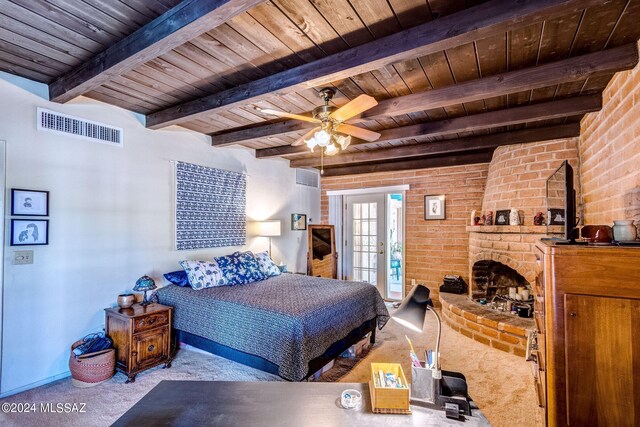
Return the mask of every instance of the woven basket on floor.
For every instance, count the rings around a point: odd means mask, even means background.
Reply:
[[[115,374],[115,349],[112,348],[93,353],[86,354],[76,357],[72,350],[84,342],[80,340],[71,345],[71,352],[69,360],[69,366],[71,373],[73,385],[80,388],[92,387],[110,379]]]

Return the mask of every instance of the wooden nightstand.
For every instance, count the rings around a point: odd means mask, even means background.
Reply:
[[[128,376],[127,383],[134,382],[137,374],[142,371],[158,365],[164,363],[164,368],[170,368],[172,359],[171,350],[171,336],[172,314],[173,308],[155,303],[144,306],[136,303],[130,308],[105,308],[105,317],[106,333],[113,341],[116,352],[116,369]]]

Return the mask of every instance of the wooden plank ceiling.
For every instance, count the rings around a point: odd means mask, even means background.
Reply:
[[[177,14],[177,6],[193,13],[205,2],[170,0],[0,0],[0,70],[50,84],[52,99],[60,101],[77,93],[147,115],[149,127],[159,128],[171,123],[213,136],[213,146],[238,144],[255,149],[257,158],[280,156],[290,159],[293,167],[319,167],[319,155],[289,145],[309,129],[309,123],[277,120],[258,111],[255,106],[307,114],[321,103],[317,90],[330,85],[337,91],[333,102],[337,107],[363,93],[374,97],[381,104],[351,122],[383,134],[374,144],[356,140],[345,152],[326,159],[326,174],[337,175],[485,161],[498,145],[577,135],[583,114],[601,108],[600,94],[616,71],[632,68],[637,61],[637,41],[640,35],[640,0],[577,1],[435,0],[326,0],[216,1],[218,9],[228,8],[214,19],[205,16],[198,22],[209,30],[185,42],[183,29],[170,27],[164,40],[145,39],[155,55],[124,58],[119,67],[97,71],[99,79],[78,86],[73,83],[90,64],[109,64],[102,59],[111,45],[131,47],[134,39],[172,13],[183,18],[187,13]],[[301,76],[312,76],[314,84],[295,81]]]

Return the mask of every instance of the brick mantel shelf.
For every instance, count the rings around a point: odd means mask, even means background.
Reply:
[[[540,234],[561,235],[563,232],[563,226],[549,226],[548,229],[544,226],[529,226],[525,225],[517,226],[498,226],[495,225],[491,226],[466,226],[466,232],[486,233],[497,234]]]

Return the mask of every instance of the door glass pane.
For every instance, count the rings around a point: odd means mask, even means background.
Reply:
[[[353,242],[352,250],[353,268],[352,276],[355,281],[364,281],[375,285],[377,274],[376,268],[377,264],[376,253],[377,255],[377,203],[353,203],[352,209],[353,213],[353,227],[351,239]]]
[[[387,242],[388,249],[385,255],[387,276],[386,287],[386,294],[389,299],[401,300],[403,295],[402,289],[403,283],[402,259],[403,251],[403,199],[402,194],[389,194],[386,201],[388,209],[386,214],[388,227],[387,234]]]
[[[364,239],[360,236],[354,235],[353,242],[354,251],[361,251],[363,242],[362,239]]]

